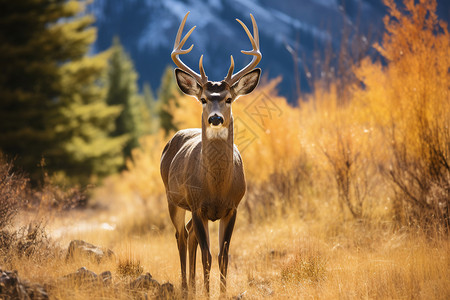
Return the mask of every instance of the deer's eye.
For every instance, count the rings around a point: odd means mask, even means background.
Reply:
[[[227,98],[226,101],[227,104],[231,104],[232,100],[232,98]]]
[[[200,100],[202,104],[206,104],[207,102],[205,98],[201,98]]]

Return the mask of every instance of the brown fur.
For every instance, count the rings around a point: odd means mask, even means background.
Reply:
[[[202,129],[187,129],[177,132],[164,148],[161,160],[161,174],[166,190],[170,216],[176,230],[176,235],[180,258],[183,289],[187,289],[186,266],[186,248],[189,244],[189,258],[190,280],[191,286],[195,291],[195,265],[197,245],[201,247],[205,289],[209,294],[209,274],[211,266],[211,260],[208,221],[220,220],[219,237],[219,266],[221,274],[221,292],[225,292],[228,257],[228,251],[233,230],[238,206],[245,193],[246,187],[243,165],[239,151],[233,142],[233,118],[231,110],[231,102],[241,95],[251,92],[258,83],[260,70],[256,70],[248,74],[244,84],[238,82],[235,86],[230,87],[224,82],[208,82],[202,87],[182,71],[176,71],[177,81],[181,89],[198,98],[202,99],[203,110],[202,117]],[[214,128],[209,125],[208,118],[213,115],[220,115],[223,119],[222,125]],[[207,130],[225,130],[226,135],[217,135],[212,138],[207,135]],[[185,210],[192,211],[192,218],[186,226],[185,221]]]
[[[177,132],[164,149],[161,161],[161,174],[166,187],[168,202],[187,210],[195,212],[211,221],[223,218],[229,211],[237,208],[245,192],[245,179],[242,161],[239,151],[233,143],[233,123],[230,122],[228,128],[228,137],[226,141],[221,139],[207,140],[201,129],[188,129]],[[202,127],[210,126],[203,123]]]
[[[186,94],[197,98],[203,104],[202,129],[188,129],[177,132],[164,148],[161,160],[161,174],[166,190],[170,217],[176,229],[176,236],[180,259],[183,290],[187,291],[186,264],[186,248],[189,247],[189,276],[191,287],[195,291],[195,268],[197,245],[201,248],[205,290],[209,296],[209,277],[211,266],[211,259],[208,221],[220,220],[219,231],[219,265],[221,276],[221,293],[225,293],[228,261],[228,252],[237,213],[237,208],[245,193],[246,185],[242,161],[239,151],[233,143],[233,119],[230,104],[240,96],[251,93],[259,83],[261,69],[254,69],[262,58],[259,48],[259,37],[255,20],[251,14],[254,33],[254,38],[239,19],[253,46],[253,51],[242,51],[246,54],[253,56],[252,61],[240,71],[233,75],[234,61],[231,56],[231,64],[226,78],[220,82],[209,82],[203,68],[203,55],[199,62],[200,75],[196,73],[180,60],[179,55],[192,51],[192,46],[185,50],[181,49],[194,28],[181,40],[182,33],[189,11],[179,27],[171,57],[179,68],[175,69],[175,75],[179,88]],[[185,210],[192,211],[192,219],[185,225]]]

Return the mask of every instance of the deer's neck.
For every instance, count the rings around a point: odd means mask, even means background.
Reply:
[[[234,163],[233,162],[234,145],[233,142],[233,118],[231,115],[231,120],[229,123],[228,127],[224,127],[219,130],[217,129],[211,129],[208,124],[202,123],[202,160],[201,162],[205,172],[205,179],[208,184],[210,191],[215,191],[219,193],[228,189],[231,184]],[[217,132],[213,132],[210,130],[217,130]]]

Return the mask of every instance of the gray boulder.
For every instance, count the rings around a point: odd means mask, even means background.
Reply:
[[[153,279],[151,274],[147,272],[146,274],[140,276],[129,284],[129,288],[135,293],[134,297],[139,296],[136,298],[153,299],[175,299],[175,292],[174,287],[171,283],[167,282],[168,283],[160,284],[157,280]]]
[[[136,289],[141,290],[148,290],[150,289],[155,290],[159,290],[160,286],[159,282],[153,279],[151,274],[148,272],[145,274],[140,276],[129,284],[130,288],[136,290]]]
[[[64,276],[59,280],[69,282],[77,286],[90,285],[94,285],[98,284],[109,285],[112,281],[112,275],[110,271],[105,271],[98,275],[94,272],[89,270],[84,267],[78,269],[75,273],[71,273]]]
[[[159,294],[159,298],[162,299],[174,299],[175,297],[175,292],[173,284],[169,283],[171,282],[167,282],[163,284],[162,284],[160,288]]]
[[[99,263],[104,259],[108,259],[114,257],[114,252],[109,249],[104,249],[94,245],[86,242],[82,240],[72,240],[69,245],[67,253],[66,260],[72,259],[76,257],[84,257],[92,259]]]

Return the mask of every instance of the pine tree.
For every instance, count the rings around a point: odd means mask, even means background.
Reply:
[[[108,52],[90,57],[85,56],[96,37],[96,30],[91,26],[94,21],[92,16],[84,14],[84,3],[80,1],[54,0],[23,0],[19,1],[2,1],[0,13],[0,63],[3,67],[0,76],[0,150],[16,158],[16,163],[29,172],[35,181],[38,177],[39,170],[37,166],[43,157],[46,162],[46,168],[52,172],[61,172],[74,178],[77,182],[86,182],[91,176],[102,176],[115,171],[123,162],[121,151],[124,141],[122,137],[112,138],[108,135],[114,128],[114,119],[120,112],[120,107],[109,107],[105,101],[105,87],[101,80],[101,75],[106,67]]]
[[[171,112],[172,105],[178,106],[178,102],[177,98],[181,95],[181,93],[176,84],[174,76],[173,68],[169,66],[166,69],[162,77],[161,84],[160,88],[158,92],[158,113],[160,121],[160,125],[167,135],[172,131],[177,131],[178,129],[176,125],[173,120],[173,116]]]
[[[71,6],[62,4],[66,1],[34,1],[30,0],[18,1],[9,1],[3,0],[1,4],[0,17],[0,64],[2,68],[0,75],[0,149],[7,154],[16,158],[16,162],[28,171],[33,172],[54,137],[46,116],[56,113],[57,107],[56,101],[50,101],[57,98],[60,92],[58,62],[54,57],[66,57],[69,50],[64,47],[65,41],[60,40],[58,32],[54,29],[55,25],[47,26],[56,22],[60,16],[70,16]]]
[[[106,92],[105,83],[100,82],[106,67],[109,54],[108,52],[92,57],[86,57],[66,64],[60,69],[63,75],[61,101],[59,115],[53,120],[58,121],[55,125],[55,129],[59,144],[57,148],[60,152],[48,153],[55,163],[64,166],[64,172],[69,176],[78,178],[82,182],[93,175],[102,177],[115,172],[123,165],[124,161],[122,151],[127,138],[124,136],[110,137],[115,127],[114,120],[118,117],[122,110],[121,106],[110,106],[105,102]]]
[[[143,91],[144,101],[150,110],[154,107],[156,100],[154,96],[154,93],[152,89],[150,84],[147,82],[145,82],[143,86]]]
[[[115,122],[116,126],[115,131],[111,134],[114,136],[126,136],[128,139],[124,148],[124,156],[129,158],[132,149],[139,146],[139,139],[148,129],[150,120],[148,109],[145,104],[142,96],[138,94],[137,80],[138,76],[134,68],[132,60],[124,50],[117,36],[113,42],[111,50],[112,54],[110,59],[108,71],[108,82],[107,103],[110,105],[120,105],[123,109]]]
[[[154,94],[152,89],[149,83],[144,83],[143,90],[143,96],[144,102],[146,105],[148,109],[148,116],[149,120],[148,125],[149,123],[147,130],[144,132],[147,134],[151,134],[157,132],[160,127],[160,124],[158,112],[158,103],[154,96]]]

